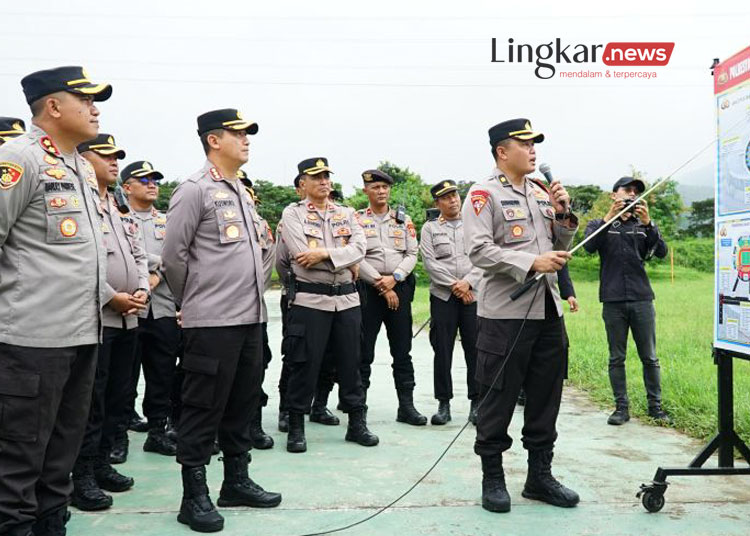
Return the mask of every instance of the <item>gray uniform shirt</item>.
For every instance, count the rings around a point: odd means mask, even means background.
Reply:
[[[536,293],[533,288],[514,302],[509,296],[530,276],[529,272],[536,256],[552,250],[568,250],[577,228],[577,219],[573,215],[571,220],[575,227],[569,228],[557,221],[547,193],[541,186],[527,178],[520,187],[515,186],[496,168],[493,176],[486,181],[473,185],[463,204],[462,213],[467,240],[466,251],[473,264],[484,271],[478,303],[478,315],[489,319],[523,319]],[[528,319],[545,319],[544,288],[540,288],[528,315]],[[558,316],[562,315],[556,273],[545,274],[542,285],[546,285],[554,297]]]
[[[258,228],[259,243],[261,248],[264,282],[264,292],[271,287],[271,283],[275,260],[276,244],[273,233],[267,221],[259,215],[256,224]],[[262,317],[268,319],[267,308],[265,298],[263,298],[262,305]]]
[[[176,316],[176,309],[173,296],[165,280],[161,258],[163,245],[166,234],[166,214],[153,208],[147,211],[132,211],[131,214],[138,223],[139,231],[138,237],[141,248],[145,250],[148,262],[148,272],[157,274],[161,281],[153,290],[151,300],[146,309],[139,314],[143,318],[147,318],[150,310],[154,319]]]
[[[285,243],[281,232],[282,228],[282,222],[280,221],[277,227],[276,234],[276,244],[275,267],[282,284],[281,294],[285,295],[287,290],[286,287],[288,283],[288,274],[291,269],[291,261],[289,255],[289,251]]]
[[[298,282],[323,283],[331,285],[354,283],[353,274],[348,268],[362,261],[366,247],[363,231],[356,222],[353,209],[328,202],[325,210],[319,211],[308,199],[292,204],[284,209],[280,226],[283,242],[288,250],[289,262]],[[360,306],[359,294],[355,292],[340,296],[331,296],[301,292],[297,292],[293,304],[328,311],[338,311]],[[324,248],[328,250],[330,258],[308,268],[301,267],[295,260],[296,254],[318,248]]]
[[[451,285],[460,280],[465,280],[470,284],[476,300],[482,276],[482,270],[472,265],[471,261],[465,251],[464,238],[464,228],[462,220],[447,221],[441,215],[438,219],[426,222],[422,228],[419,247],[423,260],[425,269],[430,277],[430,293],[443,301],[448,301],[452,295]]]
[[[123,292],[134,294],[136,290],[141,289],[148,290],[148,271],[146,253],[141,247],[138,238],[139,230],[136,222],[131,216],[122,214],[117,208],[111,197],[107,192],[105,199],[100,202],[97,207],[101,220],[101,228],[107,253],[107,279],[104,296],[104,306],[102,310],[103,322],[104,327],[132,329],[138,326],[137,315],[128,315],[124,316],[113,308],[109,303],[116,293]]]
[[[93,168],[77,153],[63,156],[40,128],[32,126],[28,132],[0,147],[0,342],[29,347],[65,347],[99,343],[101,320],[100,311],[106,278],[106,256],[96,206],[98,199],[86,183],[96,185]]]
[[[209,160],[203,168],[186,179],[174,192],[167,215],[167,231],[162,252],[162,261],[167,281],[177,304],[181,306],[183,328],[229,326],[266,322],[261,306],[264,287],[263,262],[256,221],[259,217],[250,196],[236,179],[225,179]]]
[[[377,215],[369,208],[357,211],[357,219],[365,234],[367,248],[365,257],[360,266],[360,277],[366,282],[372,285],[379,276],[392,275],[398,272],[403,277],[408,276],[413,270],[417,262],[418,246],[415,227],[410,217],[406,215],[405,222],[397,223],[394,210],[390,210],[383,215]]]

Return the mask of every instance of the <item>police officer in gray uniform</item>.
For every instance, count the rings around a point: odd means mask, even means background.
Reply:
[[[118,433],[126,434],[128,418],[128,395],[135,362],[137,315],[144,307],[149,298],[146,255],[137,238],[138,229],[127,206],[119,205],[108,189],[116,184],[119,170],[118,160],[125,157],[125,152],[116,146],[114,139],[110,134],[101,134],[95,138],[79,145],[78,150],[90,163],[95,170],[97,185],[93,190],[99,195],[98,212],[107,254],[107,278],[103,310],[103,336],[99,349],[96,375],[86,431],[81,449],[73,469],[74,490],[71,503],[81,510],[102,510],[112,506],[112,497],[102,491],[122,492],[133,487],[133,479],[120,474],[110,464],[109,455]]]
[[[249,158],[248,134],[257,134],[258,124],[244,120],[236,109],[221,109],[198,116],[198,131],[207,159],[202,168],[182,182],[174,192],[167,215],[168,224],[162,257],[167,282],[181,311],[185,347],[182,365],[185,373],[182,389],[182,411],[178,428],[177,460],[182,466],[183,496],[178,521],[199,532],[222,531],[224,520],[209,499],[205,466],[209,463],[216,434],[224,456],[224,478],[218,502],[219,506],[273,507],[281,503],[281,494],[267,492],[247,477],[250,445],[249,424],[252,409],[257,407],[262,375],[262,337],[264,276],[262,254],[256,221],[258,217],[253,201],[237,177],[237,171]]]
[[[340,387],[340,397],[344,410],[349,413],[349,424],[345,439],[366,446],[376,446],[379,440],[366,427],[364,396],[359,370],[359,356],[356,349],[360,339],[361,314],[359,295],[354,282],[365,251],[364,233],[356,222],[353,209],[335,204],[328,199],[331,171],[326,158],[318,157],[304,160],[298,164],[299,182],[307,198],[285,208],[281,220],[282,236],[290,255],[292,271],[287,291],[290,307],[283,343],[284,357],[289,366],[287,401],[289,409],[289,430],[287,448],[288,452],[305,452],[307,447],[304,429],[304,410],[310,406],[318,381],[320,368],[329,346],[347,351],[334,351]]]
[[[63,536],[68,517],[67,506],[72,488],[69,476],[83,437],[91,396],[101,324],[100,308],[106,283],[106,256],[96,208],[97,199],[86,181],[96,183],[91,166],[76,152],[76,145],[97,135],[99,112],[93,102],[107,100],[113,91],[109,85],[93,83],[81,67],[62,67],[29,74],[20,82],[33,115],[30,131],[0,146],[0,362],[0,533],[19,536]]]
[[[571,257],[567,250],[577,229],[577,218],[570,212],[569,195],[557,180],[549,186],[526,176],[535,170],[535,144],[544,141],[543,134],[535,132],[527,119],[513,119],[494,126],[488,132],[496,167],[490,179],[472,186],[462,208],[467,253],[473,264],[484,271],[478,307],[477,378],[480,388],[475,451],[482,459],[482,506],[492,512],[508,512],[511,506],[502,465],[502,452],[510,448],[512,441],[507,432],[521,387],[528,393],[524,414],[523,445],[528,451],[528,476],[522,493],[524,497],[544,501],[557,506],[571,507],[579,503],[578,495],[558,482],[550,473],[563,380],[566,366],[563,344],[562,309],[557,288],[557,273]],[[514,301],[510,297],[522,284],[538,273],[546,274],[533,288]]]
[[[143,402],[143,412],[148,422],[148,435],[143,446],[144,451],[170,456],[176,455],[176,443],[166,436],[166,423],[171,411],[170,395],[172,390],[178,347],[180,340],[180,330],[177,324],[174,299],[163,277],[161,256],[164,239],[166,235],[166,214],[157,210],[154,205],[159,193],[158,183],[165,177],[149,161],[135,161],[124,168],[120,175],[122,187],[126,193],[132,216],[139,225],[138,239],[148,261],[149,283],[152,298],[145,309],[139,313],[137,352],[130,397],[133,396],[142,365],[145,381],[145,390]]]
[[[399,214],[388,205],[393,178],[378,169],[363,172],[364,190],[370,202],[368,208],[357,211],[357,218],[365,233],[367,248],[366,255],[360,266],[361,287],[363,296],[363,326],[361,375],[366,394],[370,384],[371,365],[374,360],[375,347],[381,325],[385,324],[391,354],[393,359],[392,368],[399,403],[397,421],[419,426],[427,424],[427,418],[416,410],[413,403],[413,391],[415,387],[414,370],[411,357],[412,325],[411,305],[415,289],[415,279],[412,273],[417,261],[418,247],[415,228],[408,214]]]
[[[0,117],[0,146],[9,141],[25,133],[25,124],[23,120],[15,117]]]
[[[432,425],[443,425],[451,420],[450,401],[453,397],[451,367],[456,335],[460,331],[467,371],[468,398],[471,402],[469,420],[475,424],[478,390],[475,378],[476,366],[477,294],[483,271],[473,266],[465,252],[464,226],[461,217],[461,201],[455,181],[445,180],[434,185],[430,191],[440,212],[439,218],[424,223],[421,233],[420,247],[425,269],[430,278],[430,340],[434,353],[434,367],[433,372],[435,397],[439,402],[438,412],[431,417]]]

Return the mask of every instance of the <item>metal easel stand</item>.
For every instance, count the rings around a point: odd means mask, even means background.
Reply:
[[[658,468],[651,484],[642,484],[636,496],[641,499],[643,506],[650,512],[659,512],[665,504],[664,494],[669,484],[666,478],[670,476],[735,475],[750,475],[750,449],[740,438],[734,430],[733,393],[733,358],[739,358],[748,360],[750,356],[726,350],[713,348],[714,362],[717,366],[718,388],[718,433],[691,462],[687,467],[675,468]],[[734,467],[734,451],[735,447],[747,463],[747,467]],[[704,463],[718,450],[718,467],[703,468]]]

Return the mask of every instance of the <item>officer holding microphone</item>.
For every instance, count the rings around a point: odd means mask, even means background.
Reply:
[[[535,144],[544,141],[544,135],[534,131],[527,119],[513,119],[495,125],[488,131],[495,168],[490,179],[472,186],[463,206],[463,218],[467,240],[466,250],[473,264],[484,271],[478,305],[477,378],[480,390],[475,451],[482,460],[482,506],[491,512],[508,512],[512,504],[505,483],[502,454],[513,444],[508,429],[520,389],[524,388],[529,396],[524,414],[523,445],[528,451],[528,473],[522,496],[569,508],[578,504],[579,496],[552,477],[551,465],[565,369],[560,297],[557,288],[557,273],[571,257],[567,250],[578,227],[577,218],[570,211],[569,196],[561,184],[555,180],[549,186],[526,176],[536,168]],[[522,284],[539,273],[546,274],[537,285],[514,301],[510,297]]]

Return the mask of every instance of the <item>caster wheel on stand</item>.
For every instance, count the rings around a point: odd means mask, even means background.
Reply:
[[[664,507],[665,501],[664,495],[667,486],[666,483],[662,484],[657,484],[656,483],[649,485],[645,484],[641,485],[641,490],[637,493],[636,497],[640,498],[643,506],[648,512],[653,513],[659,512]]]

